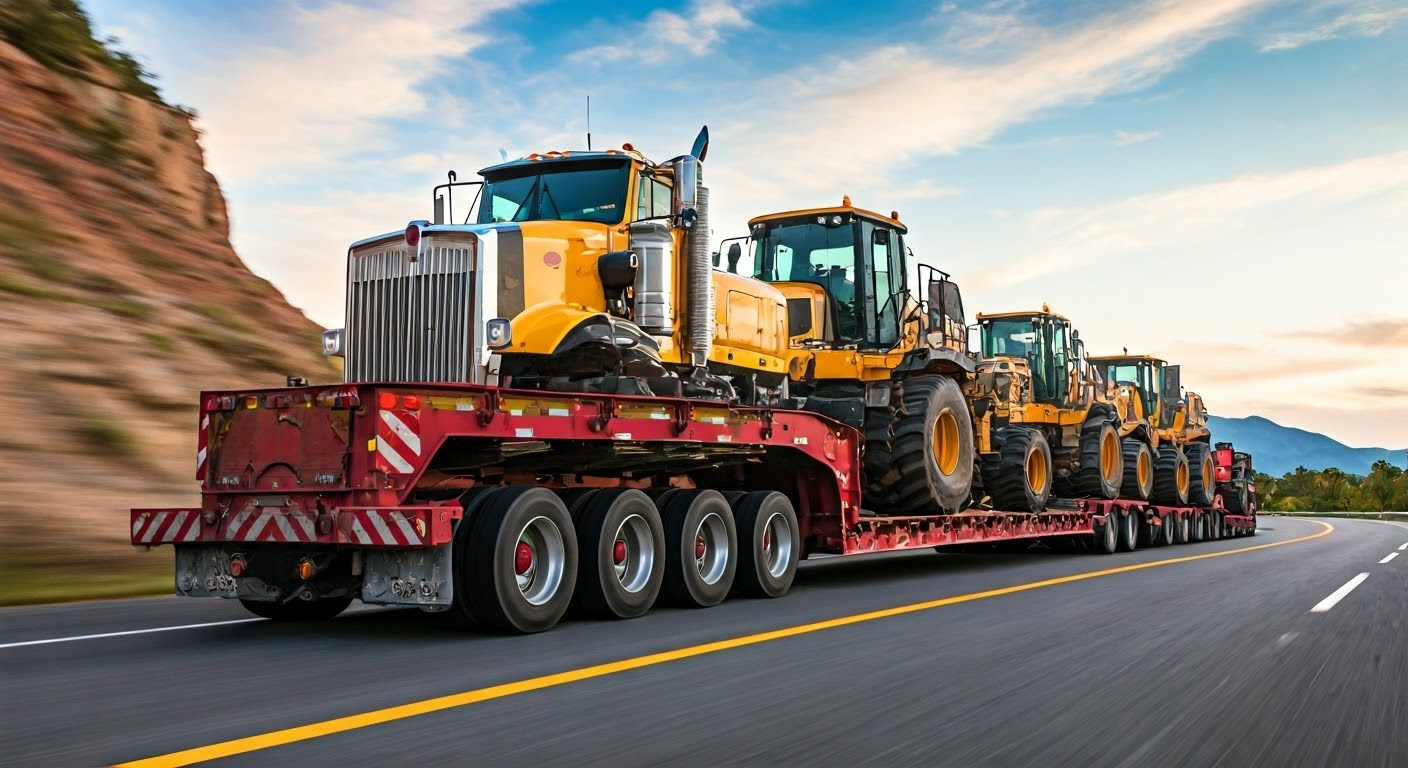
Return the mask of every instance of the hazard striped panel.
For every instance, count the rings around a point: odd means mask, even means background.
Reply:
[[[336,525],[337,543],[371,547],[422,547],[435,546],[450,541],[453,536],[451,509],[446,507],[402,508],[380,509],[344,508],[339,511]]]
[[[377,423],[375,452],[377,469],[390,474],[409,475],[414,474],[419,466],[422,448],[419,417],[413,413],[405,410],[379,410]]]
[[[198,482],[203,482],[206,475],[206,466],[208,455],[208,449],[210,418],[209,414],[202,414],[198,438],[198,447],[196,465],[196,478]]]
[[[195,542],[199,539],[201,531],[200,519],[201,511],[194,509],[133,509],[131,513],[131,540],[134,545]]]
[[[289,510],[278,508],[264,508],[249,506],[229,517],[224,526],[223,541],[316,543],[317,539],[315,518],[298,510]]]

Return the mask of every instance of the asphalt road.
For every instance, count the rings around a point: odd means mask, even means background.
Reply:
[[[1408,766],[1408,550],[1408,525],[1335,519],[1330,535],[1272,547],[1037,586],[1054,578],[1283,542],[1322,532],[1323,523],[1269,517],[1256,537],[1112,555],[946,555],[923,553],[828,559],[804,563],[792,593],[782,600],[733,600],[709,610],[659,610],[632,622],[568,622],[545,634],[520,638],[454,633],[415,611],[360,609],[316,627],[249,621],[238,604],[173,597],[0,610],[0,766],[92,766],[134,761],[310,725],[263,741],[259,749],[213,760],[212,765],[510,765],[1103,766]],[[761,640],[757,633],[951,597],[963,598],[903,613]],[[1314,608],[1364,572],[1368,576],[1325,611]],[[455,695],[424,715],[400,706]],[[591,667],[631,659],[622,672]],[[712,651],[696,645],[745,637]],[[679,658],[640,656],[691,648]],[[235,621],[159,632],[141,630]],[[196,758],[232,753],[218,746]]]

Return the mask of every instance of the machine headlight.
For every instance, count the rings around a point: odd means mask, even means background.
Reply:
[[[491,349],[500,349],[508,346],[511,342],[511,327],[509,319],[495,318],[486,322],[486,344]]]
[[[322,335],[322,353],[328,357],[343,357],[344,351],[344,329],[335,329],[325,330]]]

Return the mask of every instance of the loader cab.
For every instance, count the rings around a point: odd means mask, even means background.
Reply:
[[[747,253],[739,260],[730,256],[730,268],[770,283],[790,283],[800,287],[817,286],[804,292],[819,295],[821,323],[808,322],[810,339],[835,347],[887,350],[896,346],[901,339],[900,314],[906,297],[904,236],[908,231],[898,220],[852,207],[847,198],[840,207],[775,214],[751,220]]]
[[[1059,315],[1044,311],[1032,313],[1007,313],[995,315],[978,315],[982,356],[987,359],[1004,358],[1026,359],[1032,376],[1032,397],[1034,402],[1062,407],[1077,405],[1085,398],[1080,372],[1084,364],[1083,346],[1069,320]]]
[[[1143,410],[1139,415],[1155,426],[1166,428],[1171,426],[1181,399],[1180,366],[1168,365],[1165,361],[1148,356],[1109,356],[1091,359],[1104,380],[1112,385],[1133,387],[1139,394]]]

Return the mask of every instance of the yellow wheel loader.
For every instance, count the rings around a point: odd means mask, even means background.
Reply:
[[[925,293],[915,298],[908,284],[907,228],[893,211],[889,216],[855,207],[846,196],[841,205],[756,216],[749,223],[750,234],[724,249],[728,272],[764,280],[786,297],[790,395],[803,399],[802,407],[855,426],[865,432],[865,492],[870,514],[901,515],[962,510],[970,501],[974,467],[973,420],[961,387],[975,367],[968,350],[960,291],[946,274],[922,264],[917,271]]]
[[[1090,497],[1110,500],[1119,497],[1123,468],[1119,434],[1119,418],[1113,406],[1098,399],[1094,372],[1085,359],[1084,344],[1069,320],[1043,306],[1041,311],[977,314],[982,346],[975,376],[965,389],[979,423],[980,480],[993,508],[1041,511],[1053,495],[1060,498]]]
[[[1130,355],[1126,352],[1120,355],[1091,357],[1091,361],[1105,385],[1104,399],[1115,407],[1121,418],[1120,432],[1127,467],[1133,462],[1135,471],[1126,470],[1123,485],[1123,495],[1173,506],[1189,505],[1206,506],[1212,503],[1216,485],[1206,410],[1201,397],[1192,391],[1184,394],[1180,382],[1180,367],[1148,355]]]

